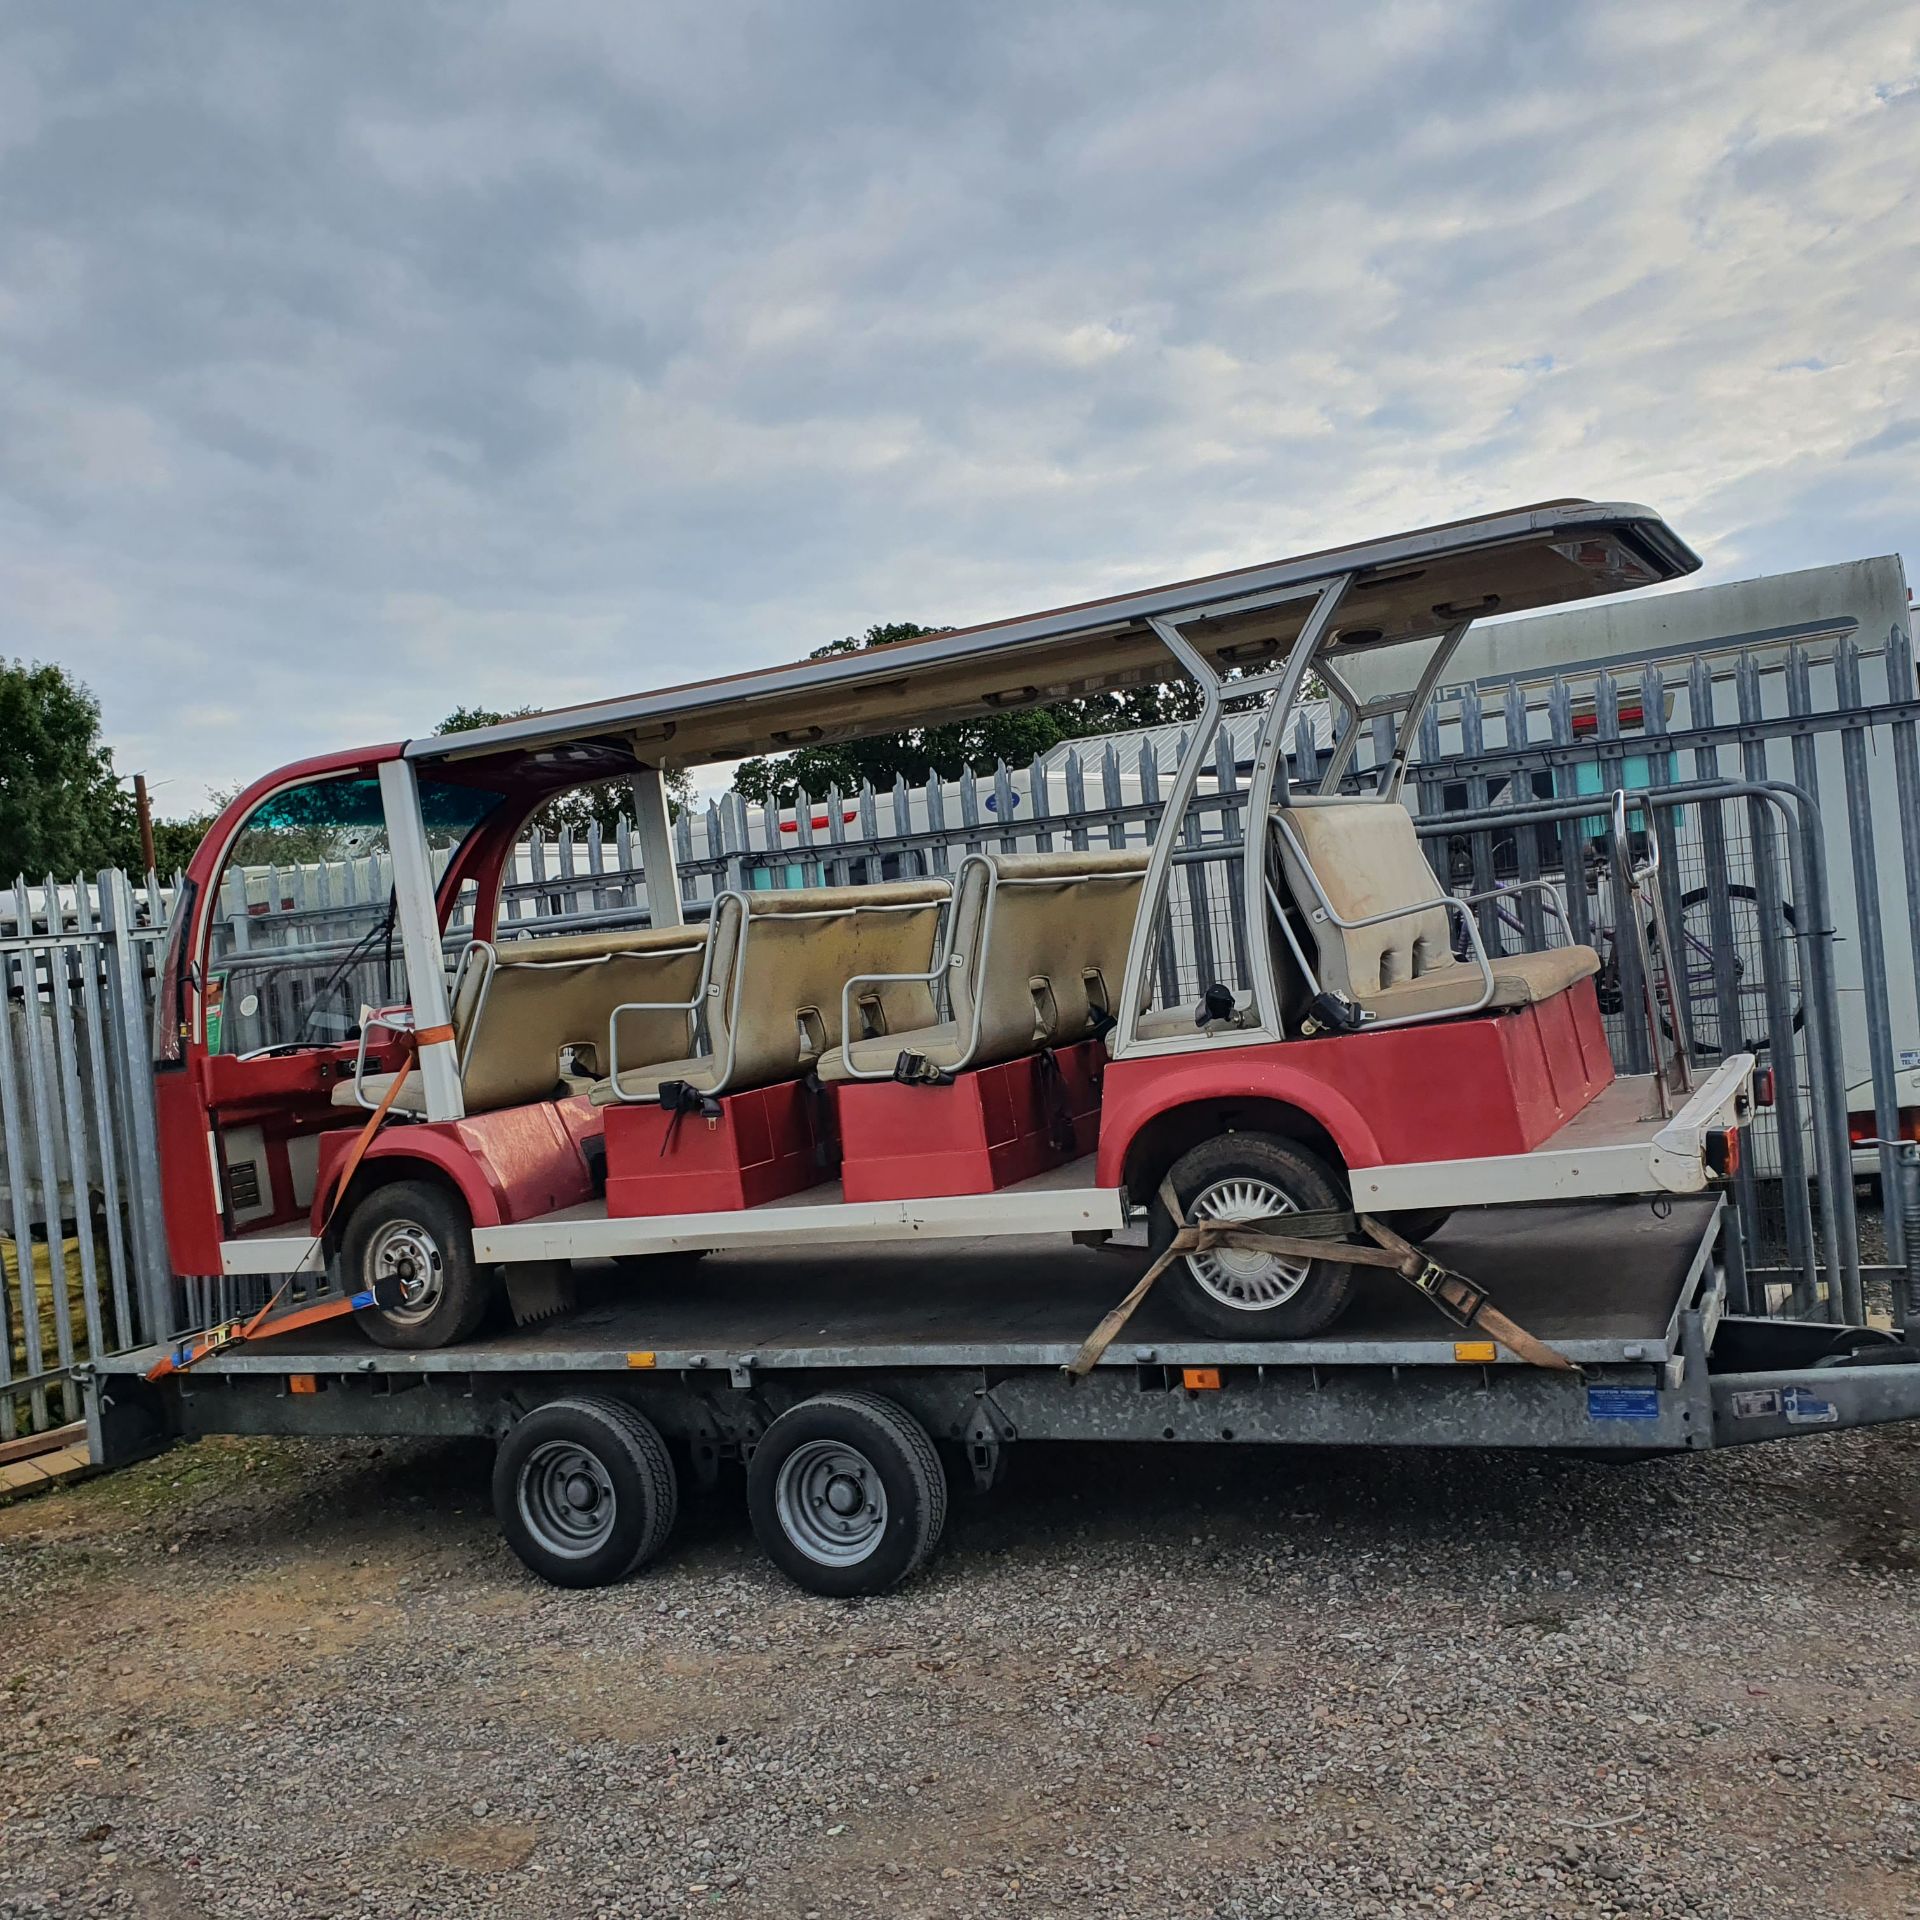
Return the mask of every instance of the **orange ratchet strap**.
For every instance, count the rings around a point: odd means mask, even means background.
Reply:
[[[289,1276],[262,1307],[247,1320],[230,1320],[181,1342],[152,1366],[145,1377],[150,1383],[187,1370],[212,1353],[257,1338],[301,1328],[378,1304],[371,1289],[323,1300],[268,1319],[297,1276],[320,1247],[355,1174],[412,1072],[418,1047],[453,1040],[456,1034],[449,1024],[402,1034],[409,1045],[398,1072],[341,1162],[319,1230]]]

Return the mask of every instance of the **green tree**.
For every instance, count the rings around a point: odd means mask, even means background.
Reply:
[[[580,832],[596,821],[604,832],[612,832],[622,817],[633,817],[632,791],[625,781],[609,780],[586,785],[555,797],[536,816],[541,826],[556,833],[568,827]],[[542,710],[528,705],[505,713],[479,707],[460,706],[439,723],[433,731],[440,736],[469,731],[532,715]],[[669,770],[664,777],[672,815],[676,817],[693,800],[690,776],[683,770]]]
[[[178,819],[156,819],[153,824],[156,864],[156,871],[163,880],[178,872],[183,872],[216,817],[218,807],[214,810]],[[133,864],[139,864],[137,852]]]
[[[115,864],[138,864],[138,832],[131,795],[118,784],[111,750],[100,739],[101,708],[91,690],[59,666],[0,657],[0,879],[53,873],[63,878]]]
[[[1198,692],[1185,682],[1171,682],[1146,688],[1096,695],[941,725],[743,761],[735,772],[734,787],[747,799],[765,805],[791,806],[802,788],[811,796],[824,796],[830,787],[851,795],[866,781],[883,792],[900,776],[916,786],[932,776],[952,780],[966,772],[989,773],[998,761],[1018,768],[1062,741],[1181,721],[1198,711]],[[888,646],[950,630],[908,621],[872,625],[861,638],[851,636],[814,650],[810,658],[821,659]]]

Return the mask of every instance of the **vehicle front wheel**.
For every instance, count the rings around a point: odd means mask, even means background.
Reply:
[[[1329,1327],[1347,1305],[1354,1277],[1353,1265],[1336,1260],[1297,1261],[1261,1251],[1221,1248],[1189,1254],[1174,1263],[1162,1279],[1184,1317],[1199,1331],[1224,1339],[1283,1339],[1309,1337]],[[1167,1177],[1189,1223],[1261,1220],[1274,1215],[1344,1209],[1349,1198],[1331,1168],[1309,1149],[1286,1137],[1246,1132],[1220,1135],[1193,1148],[1176,1163]],[[1172,1241],[1175,1225],[1157,1196],[1151,1210],[1150,1243],[1156,1259]]]
[[[355,1317],[371,1339],[384,1347],[407,1350],[437,1349],[472,1336],[485,1317],[493,1291],[474,1261],[470,1220],[463,1205],[443,1188],[426,1181],[397,1181],[375,1189],[356,1204],[347,1222],[339,1255],[343,1288],[350,1293],[373,1292],[385,1303],[359,1309]]]

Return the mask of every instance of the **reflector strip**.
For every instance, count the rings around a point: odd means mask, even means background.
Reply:
[[[1183,1367],[1182,1372],[1182,1384],[1187,1391],[1218,1391],[1222,1386],[1221,1369],[1214,1367]]]

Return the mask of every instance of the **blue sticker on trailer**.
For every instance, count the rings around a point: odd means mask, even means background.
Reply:
[[[1837,1424],[1838,1412],[1834,1403],[1821,1398],[1802,1388],[1788,1386],[1781,1393],[1781,1409],[1788,1423],[1795,1425],[1820,1425]]]
[[[1657,1420],[1660,1412],[1658,1389],[1649,1387],[1591,1386],[1587,1389],[1588,1417],[1592,1420]]]

